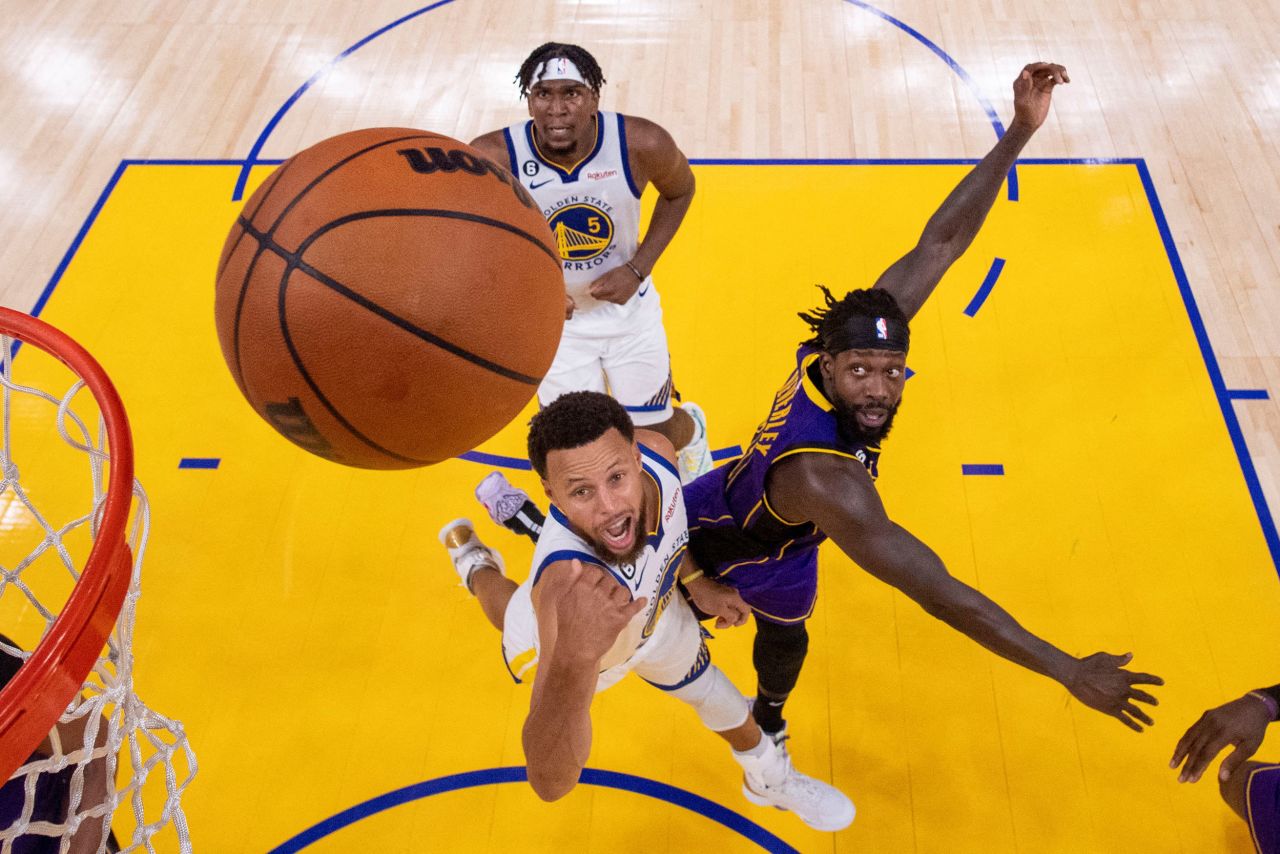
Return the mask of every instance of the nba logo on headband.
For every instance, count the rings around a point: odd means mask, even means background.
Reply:
[[[881,340],[888,340],[888,333],[886,321],[884,317],[877,317],[875,323],[877,338]]]

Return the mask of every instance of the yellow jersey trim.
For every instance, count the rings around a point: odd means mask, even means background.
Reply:
[[[814,611],[816,604],[816,594],[814,598],[811,602],[807,612],[804,616],[796,618],[784,618],[769,614],[769,613],[753,606],[752,611],[768,618],[774,621],[787,624],[801,622],[810,618]]]
[[[810,365],[822,355],[819,351],[804,357],[800,365],[801,384],[806,394],[814,404],[829,411],[834,411],[834,407],[818,387],[813,382],[809,372]]]

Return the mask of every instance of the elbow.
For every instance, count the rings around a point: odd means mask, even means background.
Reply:
[[[936,584],[920,591],[913,597],[923,610],[932,617],[952,626],[965,622],[971,610],[960,591],[949,585]]]
[[[571,777],[540,772],[530,765],[527,770],[528,781],[537,796],[545,802],[554,802],[569,794],[577,785],[579,775],[575,774]]]

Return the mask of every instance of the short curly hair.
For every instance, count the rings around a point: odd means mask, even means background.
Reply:
[[[547,478],[547,457],[551,451],[577,448],[595,441],[612,428],[617,429],[629,443],[635,438],[634,426],[625,408],[613,398],[605,394],[591,391],[577,391],[563,395],[541,410],[531,419],[527,443],[529,460],[541,478]]]

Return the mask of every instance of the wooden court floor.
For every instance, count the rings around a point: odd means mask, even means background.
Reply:
[[[202,766],[185,803],[199,851],[260,851],[315,839],[309,850],[496,851],[774,850],[827,851],[1249,851],[1247,834],[1207,785],[1177,786],[1165,764],[1178,735],[1204,709],[1276,676],[1280,604],[1274,536],[1276,324],[1275,186],[1275,7],[1256,3],[1239,21],[1201,3],[1168,4],[1156,21],[1142,4],[965,4],[943,17],[925,3],[489,3],[457,0],[439,5],[56,3],[21,10],[0,28],[6,53],[0,181],[7,190],[4,304],[33,309],[82,340],[111,370],[129,406],[155,519],[138,627],[139,689],[148,702],[185,722]],[[983,233],[917,320],[906,404],[885,453],[880,489],[892,514],[1028,626],[1074,653],[1135,651],[1136,665],[1166,677],[1155,729],[1140,737],[1070,701],[1062,688],[988,655],[834,553],[824,553],[812,653],[789,711],[797,766],[842,786],[860,807],[853,827],[832,837],[742,799],[733,761],[687,710],[632,679],[598,698],[590,784],[550,807],[511,777],[527,695],[502,669],[496,639],[448,567],[433,534],[449,517],[481,513],[469,490],[489,468],[463,459],[413,473],[352,472],[301,454],[267,430],[237,396],[212,335],[212,274],[242,173],[251,191],[272,165],[242,170],[247,155],[270,161],[333,132],[377,124],[418,124],[466,138],[521,116],[508,80],[529,48],[551,37],[587,44],[607,71],[604,105],[659,119],[694,161],[700,188],[688,221],[657,270],[679,386],[709,412],[713,445],[728,452],[745,442],[783,377],[816,288],[862,286],[911,244],[929,213],[995,136],[985,105],[1007,119],[1009,81],[1026,60],[1057,58],[1073,76]],[[752,690],[748,632],[719,632],[712,655],[744,689]],[[530,549],[487,523],[484,532],[521,578]],[[520,457],[518,422],[479,450],[496,457]],[[1231,87],[1227,78],[1246,67],[1261,83]],[[179,467],[190,458],[219,459],[216,470]],[[342,50],[404,17],[336,64]],[[286,111],[289,95],[326,68]],[[508,474],[536,495],[527,471]]]

